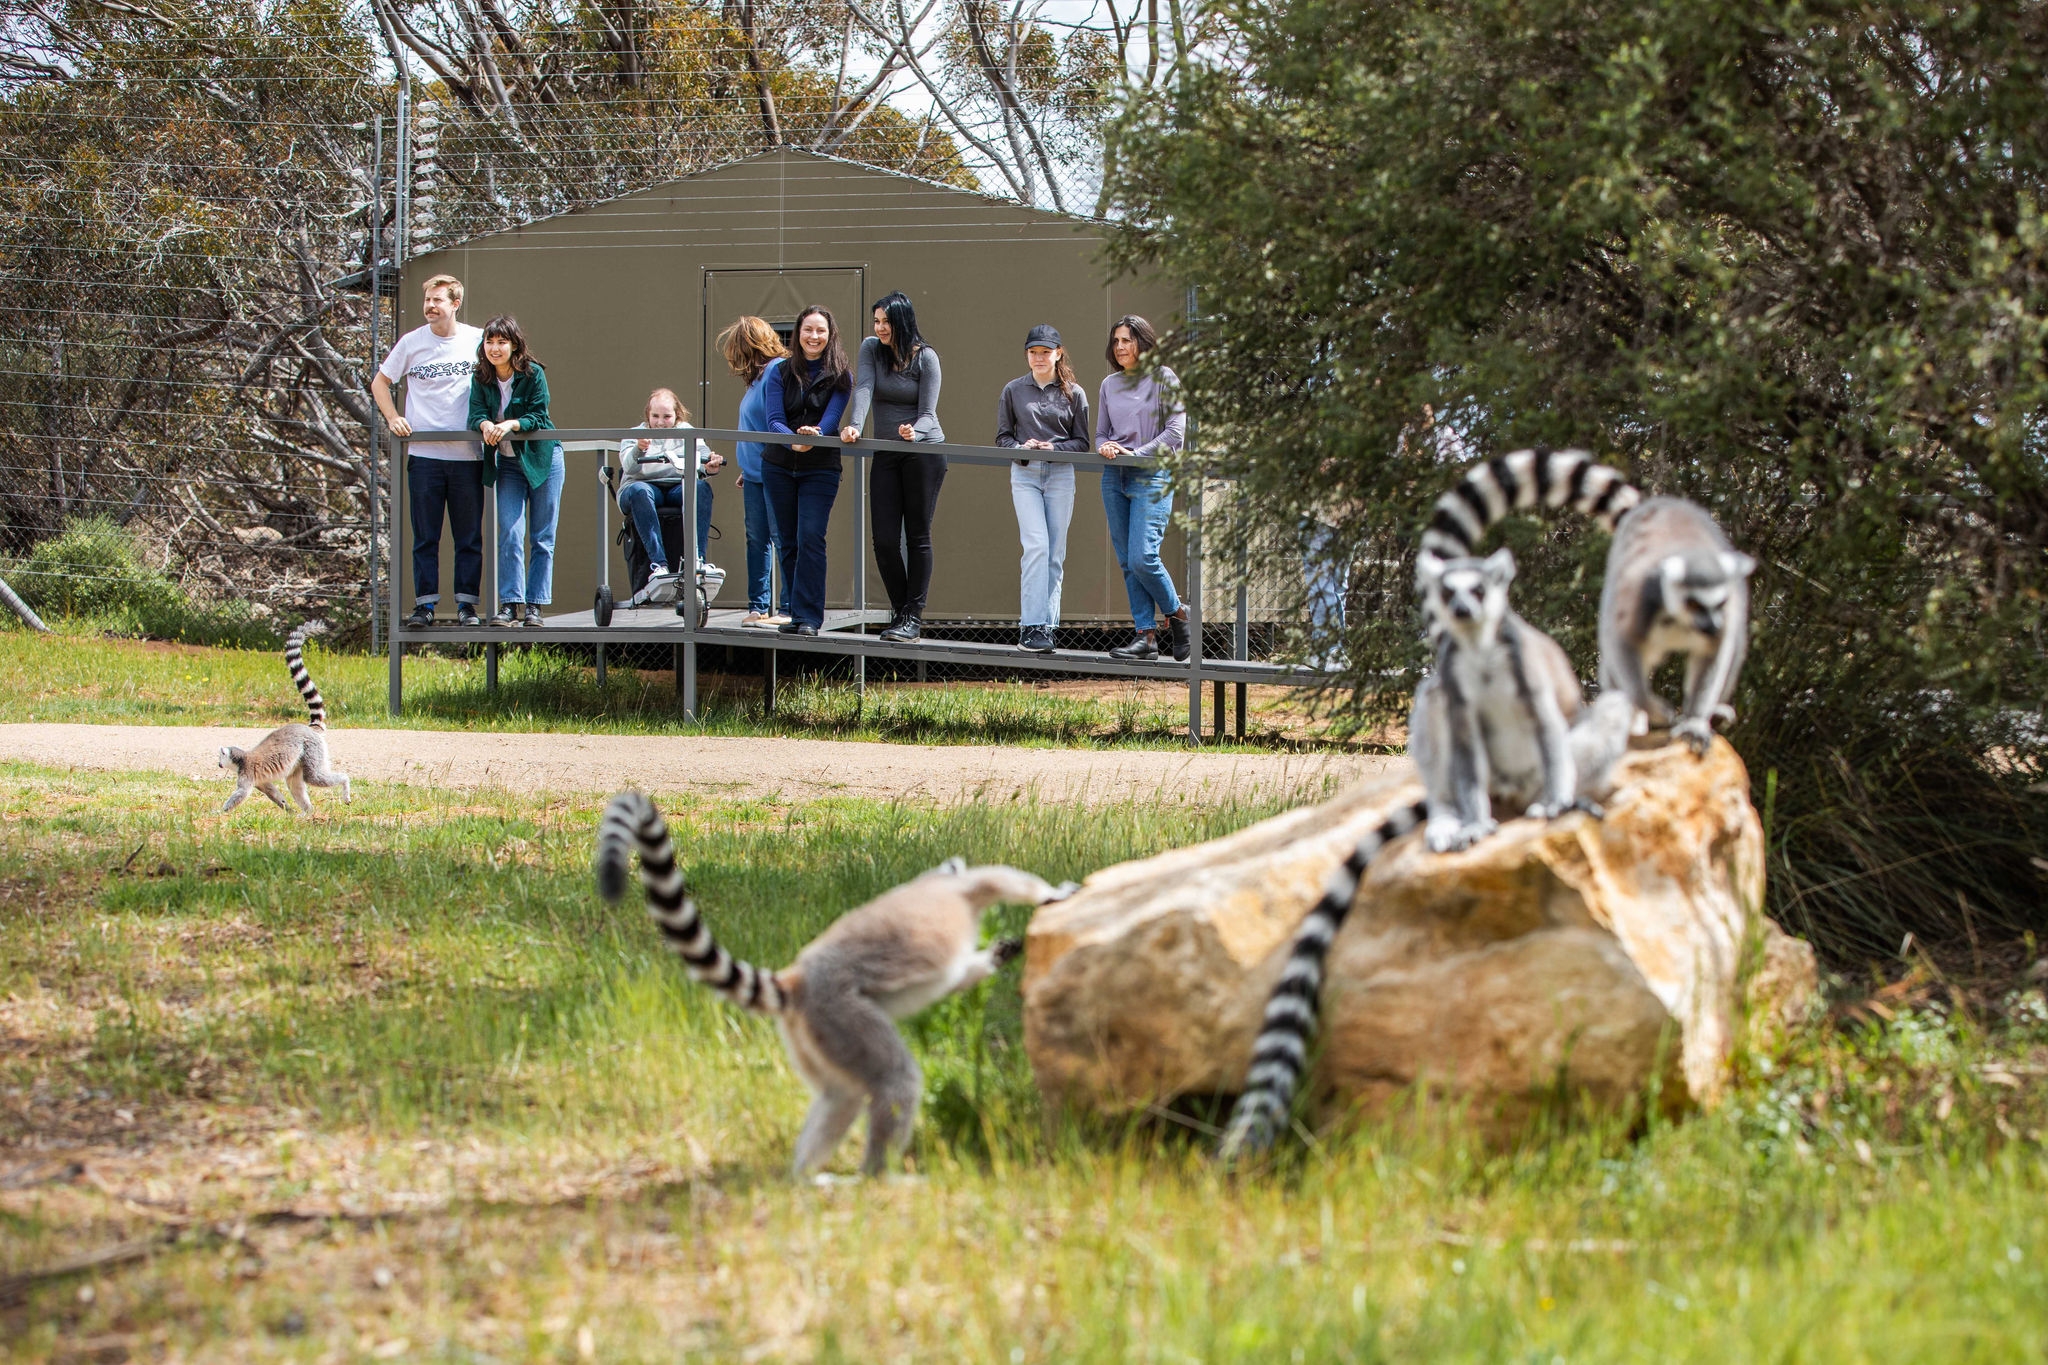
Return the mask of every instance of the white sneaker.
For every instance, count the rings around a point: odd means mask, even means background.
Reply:
[[[774,629],[790,623],[792,618],[786,614],[778,613],[772,613],[760,617],[757,623],[760,627]]]
[[[757,612],[749,611],[743,617],[740,623],[742,627],[761,627],[766,620],[765,614]]]

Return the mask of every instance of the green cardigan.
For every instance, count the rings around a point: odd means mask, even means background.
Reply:
[[[542,364],[530,360],[527,371],[513,375],[509,402],[503,415],[498,411],[500,394],[496,380],[471,379],[468,428],[479,431],[484,421],[517,420],[521,431],[553,430],[549,409],[549,392]],[[530,487],[546,483],[560,447],[558,440],[518,440],[520,468]],[[486,446],[482,480],[487,486],[495,483],[499,454],[506,441],[501,441],[496,451]]]

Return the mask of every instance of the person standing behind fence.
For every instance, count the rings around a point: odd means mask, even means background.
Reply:
[[[779,549],[791,620],[777,629],[784,634],[815,635],[824,623],[827,529],[841,479],[842,457],[838,448],[794,443],[764,447],[761,473],[775,527],[784,538]],[[769,430],[794,436],[815,435],[835,429],[847,403],[852,381],[833,314],[821,305],[809,305],[798,314],[795,326],[797,353],[776,361],[762,374],[763,400]]]
[[[458,626],[478,626],[482,562],[483,461],[474,441],[412,443],[406,450],[406,478],[411,507],[415,608],[405,621],[408,628],[432,627],[439,596],[439,550],[444,515],[455,544],[454,579]],[[409,437],[413,430],[458,430],[466,427],[469,391],[482,329],[456,321],[463,298],[463,283],[452,275],[435,275],[423,285],[423,325],[400,337],[380,366],[372,386],[373,397],[393,437]],[[392,386],[404,382],[406,415],[400,415],[393,402]]]
[[[1059,617],[1064,557],[1075,497],[1076,474],[1073,464],[1020,458],[1010,468],[1010,486],[1022,544],[1020,568],[1020,650],[1053,653]],[[1030,328],[1025,348],[1029,373],[1010,382],[999,397],[996,444],[1004,448],[1085,452],[1091,445],[1088,405],[1055,328],[1042,324]]]
[[[1172,657],[1183,662],[1190,656],[1187,612],[1159,555],[1171,513],[1173,496],[1166,471],[1156,467],[1112,466],[1103,469],[1102,494],[1114,551],[1123,573],[1136,633],[1131,642],[1110,651],[1112,657],[1131,659],[1158,658],[1156,618],[1168,622]],[[1157,346],[1157,334],[1145,318],[1128,314],[1113,325],[1105,354],[1115,369],[1100,385],[1096,431],[1097,452],[1110,461],[1128,457],[1152,458],[1184,446],[1185,414],[1177,395],[1178,378],[1163,365],[1150,375],[1139,372],[1143,355]]]
[[[946,468],[945,457],[936,453],[881,451],[870,457],[870,508],[874,555],[892,606],[892,623],[881,632],[881,640],[900,643],[919,639],[932,572],[931,526]],[[876,438],[941,443],[945,436],[935,412],[942,380],[938,354],[921,338],[910,299],[894,291],[872,305],[873,335],[862,342],[852,397],[841,434],[846,441],[855,441],[872,404]]]
[[[495,484],[498,520],[497,577],[501,605],[491,624],[510,627],[519,624],[523,606],[525,626],[539,628],[543,623],[540,607],[551,603],[553,549],[565,470],[560,444],[554,440],[508,440],[520,433],[552,429],[544,367],[530,355],[522,330],[512,315],[497,315],[485,324],[475,357],[466,424],[481,433],[488,448],[480,475],[485,486]],[[529,530],[532,542],[530,562],[526,553]]]
[[[789,581],[783,576],[780,613],[775,612],[771,599],[770,555],[782,544],[763,485],[761,443],[741,441],[734,446],[745,517],[748,608],[741,625],[771,627],[788,623]],[[739,405],[737,421],[740,430],[769,431],[765,371],[788,352],[770,324],[757,316],[743,315],[717,336],[717,344],[730,371],[747,385]]]
[[[713,489],[705,475],[721,469],[724,459],[700,439],[651,436],[625,438],[620,447],[622,476],[618,499],[622,512],[630,517],[651,565],[651,574],[676,571],[683,546],[666,544],[660,530],[660,512],[663,507],[684,507],[684,479],[694,474],[697,480],[696,558],[703,561],[712,518]],[[690,427],[690,413],[672,389],[658,388],[651,392],[644,407],[641,428],[658,431]]]

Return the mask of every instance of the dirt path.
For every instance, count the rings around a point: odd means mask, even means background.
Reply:
[[[1042,799],[1103,801],[1168,792],[1207,799],[1289,791],[1331,780],[1346,782],[1377,774],[1400,760],[1370,755],[1231,755],[1140,750],[1097,750],[905,745],[786,738],[586,735],[336,729],[330,742],[335,764],[357,781],[556,791],[612,791],[628,786],[711,795],[808,799],[832,795],[951,802],[976,794],[1000,798],[1034,790]],[[34,724],[0,724],[0,760],[22,760],[56,767],[154,771],[226,781],[215,763],[220,745],[250,745],[264,733],[258,728]]]

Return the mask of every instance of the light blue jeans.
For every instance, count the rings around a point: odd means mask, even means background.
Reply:
[[[649,559],[651,574],[679,570],[683,547],[666,545],[661,534],[659,511],[664,508],[681,509],[686,503],[683,483],[659,484],[635,481],[623,485],[617,495],[621,511],[631,520]],[[713,496],[710,480],[701,478],[697,482],[696,548],[699,560],[704,560],[712,518]]]
[[[1033,459],[1010,465],[1010,487],[1021,539],[1020,584],[1020,627],[1054,627],[1059,624],[1063,565],[1075,496],[1075,466]]]
[[[1102,495],[1114,553],[1123,572],[1134,627],[1141,632],[1157,629],[1157,618],[1174,616],[1180,609],[1180,600],[1159,553],[1172,511],[1172,494],[1168,473],[1155,467],[1120,467],[1112,464],[1102,471]]]
[[[1333,554],[1336,531],[1328,525],[1317,523],[1310,528],[1303,564],[1311,625],[1318,637],[1330,632],[1342,633],[1345,625],[1345,599],[1349,588],[1350,564]]]
[[[552,599],[552,568],[561,494],[565,479],[565,458],[558,448],[545,483],[530,486],[517,458],[500,457],[495,488],[498,523],[497,569],[500,605],[516,604],[549,605]],[[530,562],[525,552],[530,531],[532,546]]]

